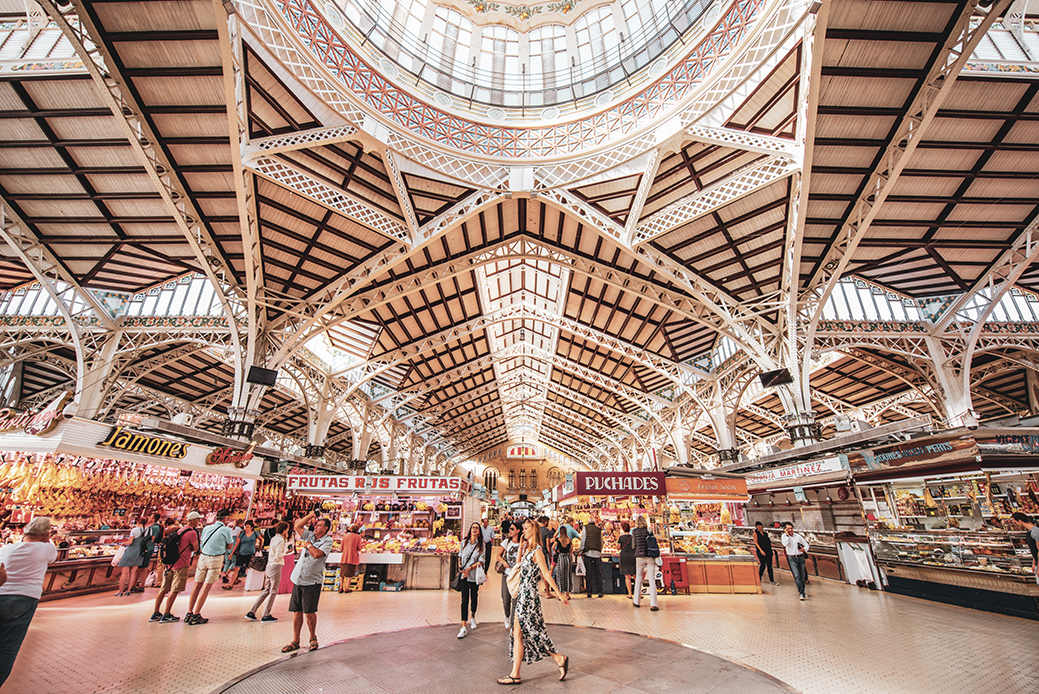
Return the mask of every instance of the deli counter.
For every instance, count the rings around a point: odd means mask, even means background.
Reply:
[[[966,532],[959,530],[882,530],[871,531],[871,543],[878,563],[885,573],[889,591],[911,596],[939,600],[953,604],[1039,620],[1039,586],[1031,569],[1031,556],[1023,532]]]

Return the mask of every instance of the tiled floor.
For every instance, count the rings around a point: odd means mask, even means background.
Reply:
[[[381,694],[387,692],[450,693],[499,689],[495,681],[511,672],[504,645],[506,631],[487,623],[460,640],[454,625],[413,629],[348,640],[270,664],[218,690],[212,694],[264,694],[290,691],[296,694],[353,691]],[[643,694],[688,691],[719,694],[731,692],[742,694],[789,694],[796,691],[766,675],[694,649],[633,634],[555,624],[548,629],[556,649],[570,658],[566,681],[560,683],[558,666],[550,659],[522,666],[523,691]]]
[[[661,596],[661,611],[635,610],[624,596],[573,600],[568,608],[553,599],[544,604],[547,622],[598,627],[676,641],[767,673],[807,694],[867,694],[988,691],[1010,694],[1039,692],[1039,661],[1035,656],[1039,623],[816,580],[809,588],[809,601],[800,603],[789,580],[761,595]],[[275,624],[250,623],[242,618],[253,598],[237,590],[212,595],[204,611],[212,622],[199,626],[148,623],[154,593],[127,598],[98,595],[41,604],[3,693],[60,694],[102,692],[204,694],[250,670],[282,658],[280,648],[290,639],[286,596],[278,597],[273,614],[283,619]],[[452,623],[460,619],[457,594],[447,591],[405,591],[397,593],[322,594],[317,635],[323,644],[376,633]],[[497,574],[481,589],[480,630],[504,629]],[[407,632],[397,636],[400,666],[429,655],[427,644],[418,654]],[[593,649],[599,631],[581,630]],[[180,616],[187,606],[183,595],[173,611]]]

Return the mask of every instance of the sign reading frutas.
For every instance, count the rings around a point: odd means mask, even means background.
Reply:
[[[216,448],[206,456],[205,461],[207,465],[233,464],[236,469],[245,469],[253,458],[252,448],[245,450],[236,450],[228,447]]]
[[[147,435],[129,430],[121,426],[113,427],[106,439],[96,445],[109,447],[119,450],[145,454],[174,459],[182,459],[186,457],[190,444],[173,441],[159,437]]]
[[[575,490],[578,495],[599,496],[663,496],[665,489],[665,474],[661,472],[631,472],[627,473],[589,472],[578,472],[575,476]]]
[[[66,390],[40,412],[17,412],[9,408],[0,409],[0,432],[21,428],[28,434],[39,436],[50,430],[58,420],[63,419],[63,407],[69,394]]]
[[[287,477],[286,490],[309,493],[371,492],[410,494],[447,494],[455,492],[468,492],[472,486],[465,480],[458,477],[373,476],[319,475],[291,474]]]

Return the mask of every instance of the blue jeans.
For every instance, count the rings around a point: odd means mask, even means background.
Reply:
[[[807,579],[806,560],[804,555],[790,556],[787,557],[799,595],[805,595],[805,582]]]
[[[31,597],[19,595],[0,595],[0,687],[7,680],[40,600]]]

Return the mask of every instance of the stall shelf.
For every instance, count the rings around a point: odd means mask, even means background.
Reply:
[[[867,521],[868,534],[885,589],[892,592],[964,606],[1039,620],[1039,588],[1031,571],[1031,557],[1023,536],[1009,516],[1015,512],[1034,513],[1039,507],[1039,429],[985,429],[976,430],[953,430],[848,455],[850,466]]]
[[[671,561],[665,559],[665,589],[669,589],[673,575],[677,574],[676,589],[684,589],[681,583],[682,559],[684,563],[688,590],[694,593],[760,593],[756,560],[736,534],[742,529],[732,522],[742,520],[742,505],[747,499],[746,480],[740,475],[723,475],[683,469],[669,471],[666,480],[667,502],[667,540]]]
[[[378,590],[381,584],[398,584],[409,589],[449,589],[460,545],[458,538],[463,524],[474,518],[473,504],[467,495],[471,488],[462,478],[377,476],[340,476],[289,474],[286,488],[296,494],[300,492],[327,499],[325,506],[335,519],[334,530],[341,534],[350,523],[361,526],[365,541],[360,550],[360,571],[364,577],[364,590]],[[339,570],[341,557],[339,539],[326,564],[330,570]]]

